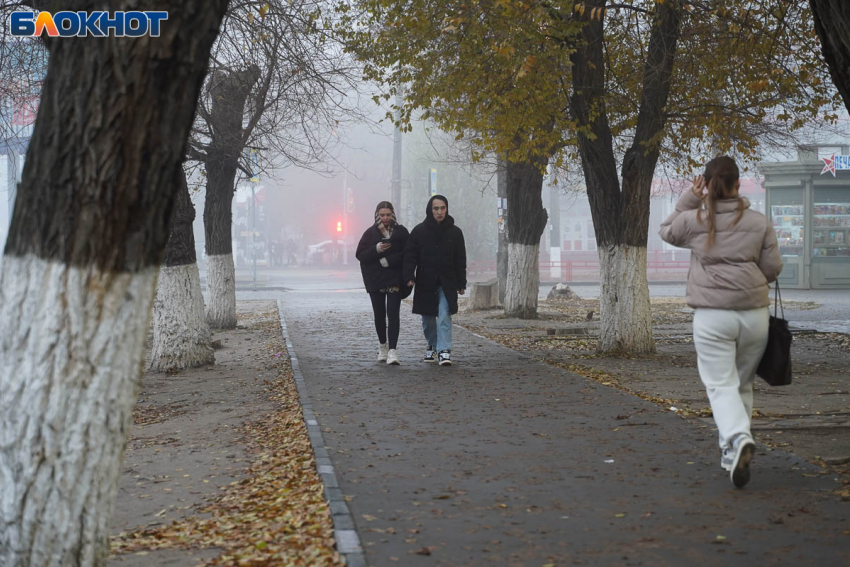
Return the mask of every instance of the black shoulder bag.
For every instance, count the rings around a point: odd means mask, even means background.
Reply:
[[[768,342],[763,356],[757,368],[757,374],[772,386],[779,386],[790,385],[792,381],[791,349],[792,335],[787,321],[784,317],[784,306],[783,308],[778,280],[775,289],[775,299],[774,314],[770,316],[769,323]],[[780,318],[777,305],[781,311],[782,316]]]

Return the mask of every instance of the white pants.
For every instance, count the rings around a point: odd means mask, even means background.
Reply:
[[[756,370],[766,347],[768,335],[769,311],[767,307],[752,310],[740,311],[717,309],[697,309],[694,316],[693,333],[698,360],[698,367],[701,379],[705,386],[719,434],[719,444],[722,450],[729,446],[734,437],[740,434],[751,436],[750,427],[753,403],[753,382]]]

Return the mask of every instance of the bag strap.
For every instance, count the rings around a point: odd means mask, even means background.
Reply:
[[[784,307],[782,303],[781,293],[778,278],[775,282],[775,297],[774,316],[776,317],[778,312],[777,307],[777,302],[782,314],[782,319],[785,319],[784,312]]]

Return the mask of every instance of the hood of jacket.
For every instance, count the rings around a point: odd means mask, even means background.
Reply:
[[[440,195],[434,195],[429,200],[426,206],[426,217],[423,223],[435,229],[445,229],[454,226],[454,219],[449,213],[449,203],[447,197]],[[431,210],[433,201],[437,199],[441,200],[446,203],[446,217],[440,224],[434,218]]]

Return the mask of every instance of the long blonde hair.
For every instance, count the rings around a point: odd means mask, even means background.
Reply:
[[[720,156],[709,161],[706,165],[703,176],[707,184],[707,194],[705,200],[705,211],[707,215],[706,221],[709,228],[707,247],[711,246],[715,243],[716,225],[716,202],[722,200],[731,198],[734,193],[739,177],[739,170],[734,160],[728,156]],[[738,195],[737,215],[731,226],[736,225],[741,219],[744,213],[745,207],[743,199]],[[702,225],[703,221],[702,215],[703,210],[702,208],[697,211],[697,219]]]

